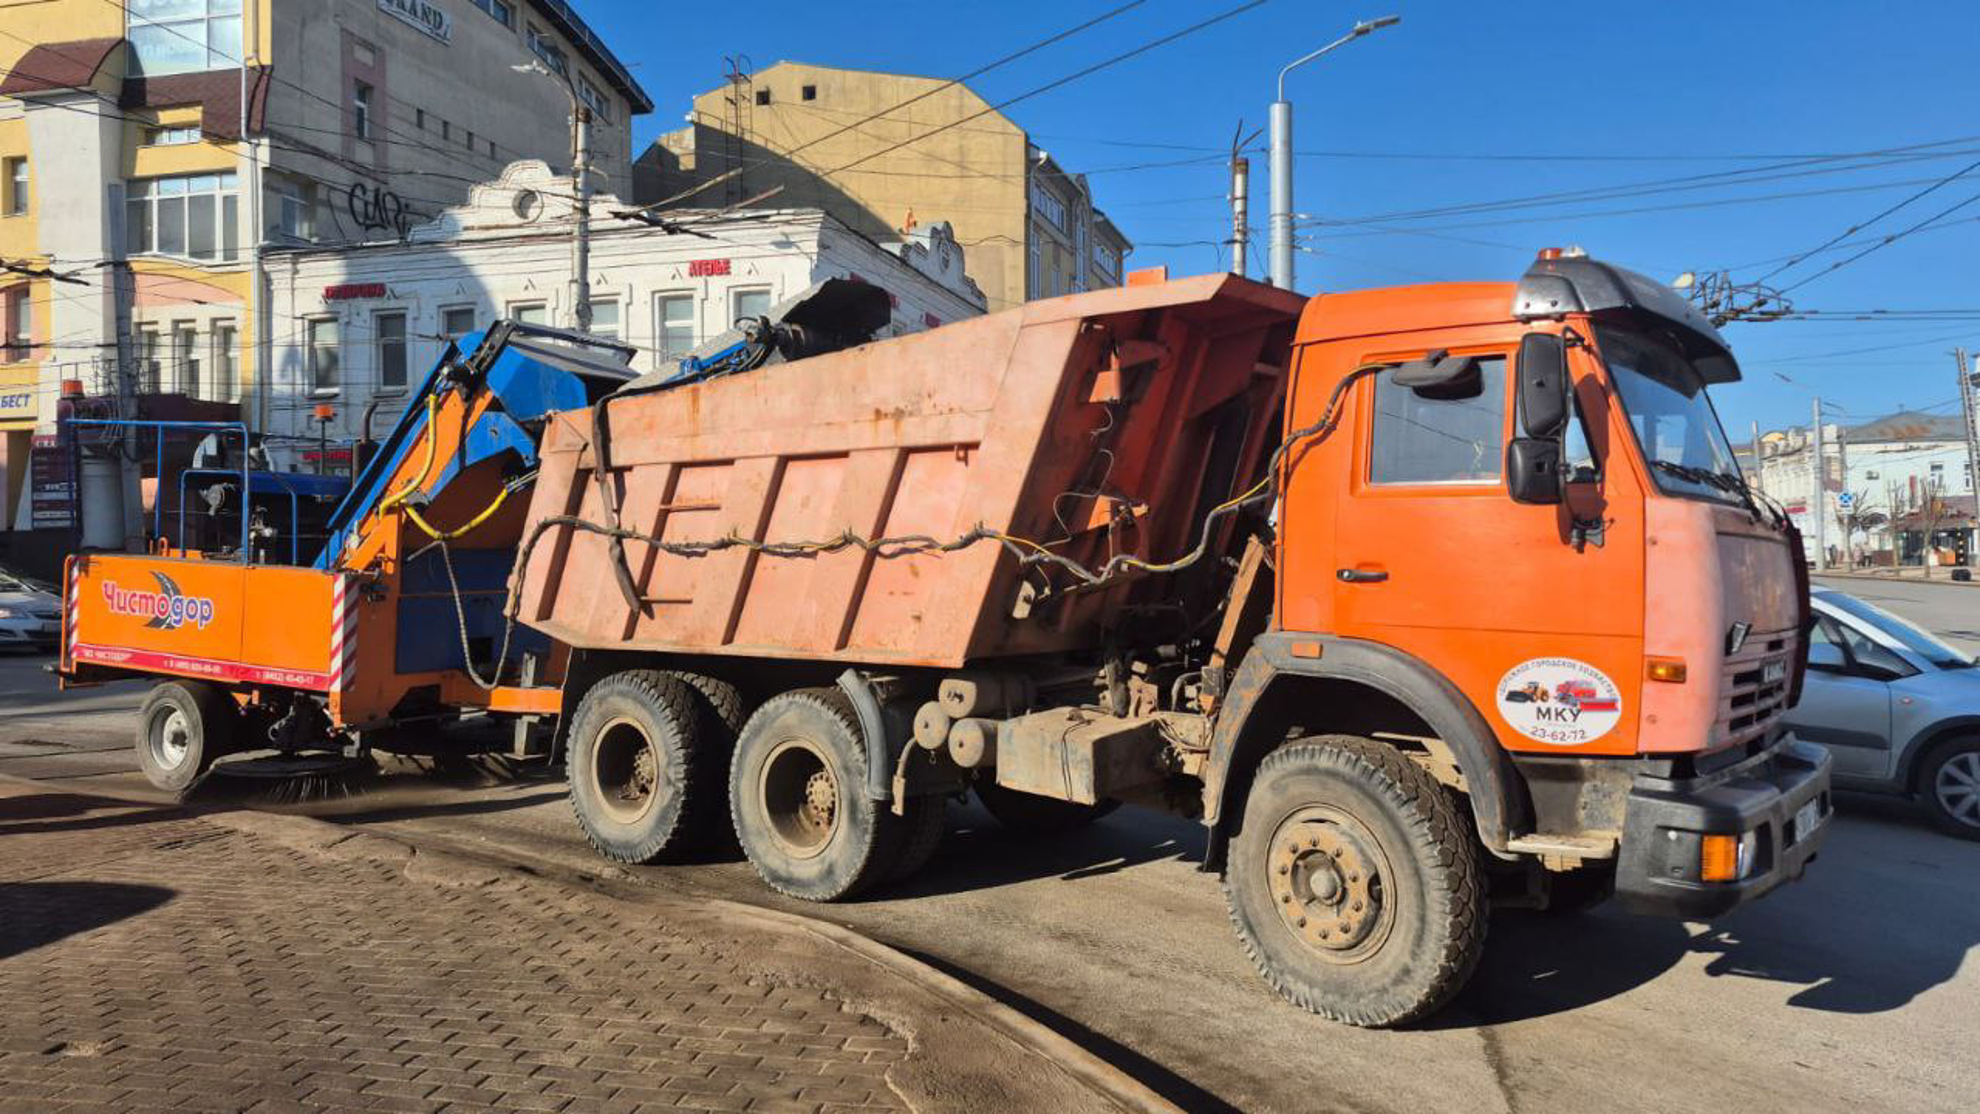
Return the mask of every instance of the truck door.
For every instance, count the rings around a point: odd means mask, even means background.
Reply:
[[[1569,349],[1576,400],[1568,437],[1569,499],[1561,506],[1521,505],[1509,498],[1504,472],[1507,439],[1514,433],[1514,367],[1523,328],[1499,326],[1448,330],[1424,337],[1415,351],[1349,350],[1355,366],[1415,359],[1442,350],[1477,361],[1471,389],[1425,394],[1396,384],[1387,372],[1365,377],[1354,385],[1341,432],[1353,431],[1351,462],[1335,507],[1333,611],[1337,634],[1389,644],[1427,662],[1463,690],[1510,748],[1624,754],[1635,750],[1637,698],[1642,672],[1642,498],[1629,467],[1603,468],[1609,444],[1623,444],[1620,408],[1610,406],[1589,348]]]

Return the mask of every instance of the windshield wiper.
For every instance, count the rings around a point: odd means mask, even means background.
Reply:
[[[1775,527],[1781,525],[1782,514],[1778,511],[1771,513],[1763,509],[1759,499],[1743,478],[1732,472],[1716,472],[1661,460],[1651,460],[1652,466],[1687,482],[1714,489],[1737,497],[1757,522],[1773,520]]]

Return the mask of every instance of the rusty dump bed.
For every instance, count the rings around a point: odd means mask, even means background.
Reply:
[[[947,543],[980,526],[1039,543],[1094,569],[1118,552],[1166,561],[1190,549],[1208,510],[1253,481],[1275,442],[1284,366],[1301,297],[1240,278],[1220,274],[1053,299],[915,335],[673,389],[622,392],[605,403],[610,480],[622,528],[677,543],[737,538],[773,543],[922,535]],[[670,553],[633,540],[624,549],[640,606],[631,607],[617,582],[606,537],[564,524],[548,526],[528,554],[518,603],[521,622],[578,648],[727,654],[948,667],[985,657],[1084,648],[1098,640],[1098,618],[1124,598],[1163,600],[1183,589],[1150,576],[1063,598],[1077,580],[1062,570],[1021,566],[1007,546],[989,539],[952,552],[773,554],[739,545],[704,554]],[[594,472],[592,410],[552,416],[524,539],[558,515],[607,522]]]

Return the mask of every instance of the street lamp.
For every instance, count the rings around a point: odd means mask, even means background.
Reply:
[[[1285,96],[1285,79],[1290,71],[1315,60],[1335,49],[1381,28],[1400,23],[1399,15],[1357,22],[1348,34],[1286,65],[1278,75],[1277,98],[1270,107],[1270,210],[1269,221],[1271,280],[1273,285],[1290,290],[1294,285],[1294,264],[1292,226],[1292,133],[1291,106]]]
[[[568,75],[558,75],[538,60],[510,66],[518,73],[536,73],[562,82],[571,101],[573,125],[572,187],[574,200],[574,225],[571,262],[571,326],[578,331],[589,331],[592,321],[589,274],[589,143],[590,109],[579,97],[575,84]]]

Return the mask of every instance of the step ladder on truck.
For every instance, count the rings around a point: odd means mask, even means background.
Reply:
[[[1780,727],[1805,670],[1806,583],[1791,523],[1740,479],[1707,392],[1740,372],[1714,327],[1665,287],[1582,255],[1547,251],[1518,282],[1442,284],[1301,296],[1221,274],[1073,295],[872,344],[885,296],[844,286],[751,322],[674,368],[633,376],[625,350],[509,323],[449,350],[354,488],[313,568],[227,564],[188,554],[77,557],[70,565],[66,681],[162,675],[137,734],[140,753],[169,725],[195,768],[278,723],[290,745],[379,749],[466,712],[508,717],[564,764],[578,826],[603,856],[661,862],[731,829],[766,884],[806,900],[848,900],[900,881],[936,853],[946,800],[971,791],[1007,826],[1063,833],[1124,802],[1199,818],[1242,941],[1271,986],[1297,1005],[1355,1025],[1401,1025],[1439,1009],[1471,975],[1493,902],[1571,909],[1614,892],[1632,912],[1710,918],[1802,875],[1830,821],[1827,757]],[[147,583],[157,571],[202,602],[148,606],[205,618],[166,629],[104,606],[106,584]],[[222,672],[113,659],[123,649],[180,646]]]

